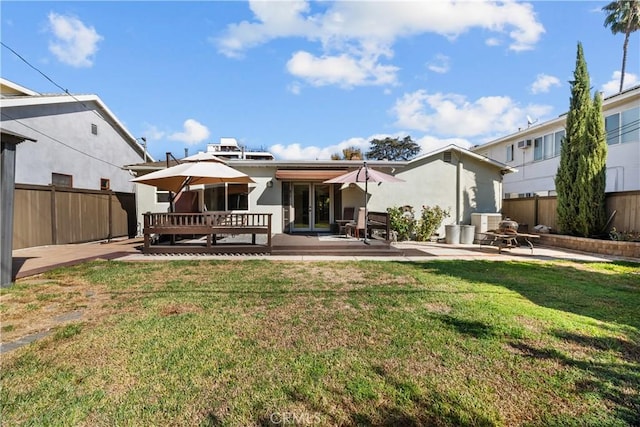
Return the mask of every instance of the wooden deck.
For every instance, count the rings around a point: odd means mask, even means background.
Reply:
[[[370,238],[365,241],[344,235],[335,235],[319,233],[285,234],[272,235],[272,215],[255,213],[207,212],[203,213],[144,213],[144,244],[141,251],[145,254],[231,254],[316,255],[334,256],[338,255],[375,256],[402,256],[403,252],[390,245],[390,241],[377,238]],[[369,229],[379,229],[385,237],[389,234],[388,218],[380,216],[375,218],[376,222],[372,227],[369,223]]]
[[[170,253],[175,254],[206,253],[270,253],[272,245],[271,222],[273,214],[255,213],[206,212],[202,213],[144,213],[144,238],[143,253],[148,254]],[[264,242],[257,243],[256,235],[265,235]],[[237,236],[250,236],[250,241],[236,239]],[[227,238],[226,243],[218,245],[218,240]]]

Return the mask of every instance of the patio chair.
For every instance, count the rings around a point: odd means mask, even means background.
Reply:
[[[360,238],[360,230],[363,230],[366,237],[366,227],[365,208],[361,206],[358,211],[358,216],[356,221],[349,222],[346,226],[346,231],[347,235],[352,235],[352,230],[354,233],[356,238]]]
[[[344,207],[343,212],[342,219],[336,221],[339,227],[339,235],[346,235],[346,229],[348,224],[354,221],[354,217],[355,207]]]

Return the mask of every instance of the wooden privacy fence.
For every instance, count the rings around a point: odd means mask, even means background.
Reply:
[[[535,197],[511,199],[503,199],[503,205],[502,212],[504,217],[508,217],[522,224],[527,224],[530,232],[535,225],[542,224],[557,230],[557,223],[556,214],[557,200],[555,196],[541,197]],[[615,212],[608,230],[614,227],[619,231],[640,231],[640,191],[606,193],[607,219]]]
[[[13,249],[47,245],[89,242],[124,236],[134,237],[136,233],[136,218],[135,195],[130,193],[76,189],[34,185],[16,184],[14,200],[14,226]]]

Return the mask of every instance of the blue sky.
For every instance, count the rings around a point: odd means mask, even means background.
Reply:
[[[541,1],[527,2],[373,1],[307,2],[303,1],[91,2],[1,1],[1,40],[71,94],[97,94],[135,137],[147,137],[149,153],[160,160],[168,150],[180,158],[187,147],[191,155],[223,137],[234,137],[247,148],[271,150],[278,159],[326,159],[350,145],[367,150],[371,138],[410,135],[426,153],[451,143],[469,148],[527,127],[527,118],[544,121],[567,111],[578,40],[583,44],[593,89],[610,94],[617,92],[624,35],[614,35],[603,26],[604,16],[600,9],[608,2],[590,1]],[[60,90],[2,46],[1,76],[40,93],[54,93]],[[630,40],[625,86],[638,85],[640,78],[640,35],[637,31]]]

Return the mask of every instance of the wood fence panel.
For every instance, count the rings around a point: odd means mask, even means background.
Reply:
[[[537,224],[534,224],[534,226],[539,224],[548,226],[554,230],[557,230],[557,201],[556,197],[540,197],[538,200],[538,219]]]
[[[112,228],[111,232],[112,236],[135,236],[137,231],[135,196],[133,193],[114,193],[111,198]]]
[[[556,196],[540,197],[509,199],[503,199],[503,216],[508,217],[520,223],[529,225],[529,231],[534,226],[540,224],[548,226],[557,231],[557,199]],[[614,227],[620,231],[640,231],[640,191],[630,191],[626,192],[607,193],[606,198],[607,213],[608,217],[616,210],[616,213],[607,231]]]
[[[609,227],[614,227],[619,231],[640,231],[640,191],[631,192],[609,193],[607,199],[607,214],[610,215],[616,210],[616,213]]]
[[[43,190],[20,188],[16,187],[14,195],[14,218],[13,249],[19,249],[27,247],[50,245],[52,241],[51,202],[51,192],[47,189]]]
[[[530,230],[535,224],[535,207],[536,201],[532,198],[519,198],[515,199],[505,199],[503,202],[503,210],[502,208],[503,217],[507,217],[521,224],[527,224]]]
[[[105,239],[109,237],[108,232],[108,195],[93,193],[88,193],[66,192],[57,191],[56,196],[56,202],[57,216],[56,220],[57,232],[57,244],[62,244],[93,241]]]
[[[100,191],[17,184],[14,205],[14,228],[13,249],[55,244],[80,243],[107,239],[112,237],[135,236],[136,230],[135,194],[129,193],[117,193]]]

